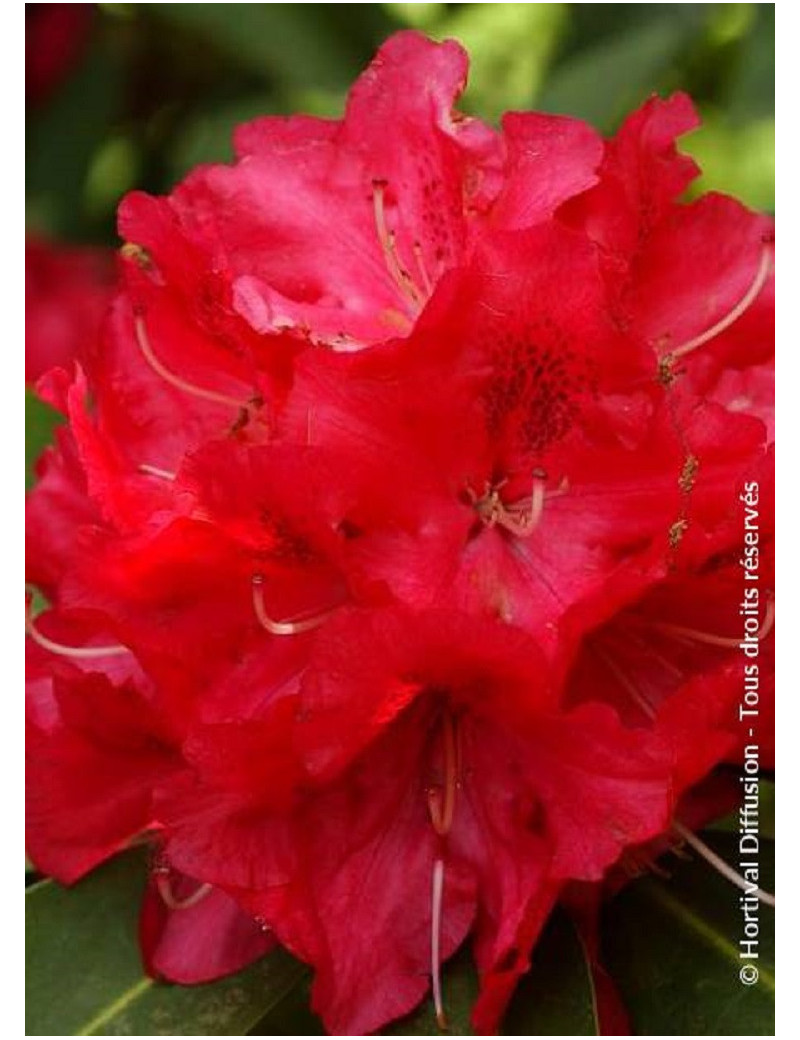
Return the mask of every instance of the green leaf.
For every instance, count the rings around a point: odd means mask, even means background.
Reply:
[[[422,30],[428,30],[446,14],[447,7],[446,3],[384,3],[383,6],[387,12],[404,25],[413,27]]]
[[[595,1036],[599,1034],[594,988],[585,950],[568,916],[558,909],[551,917],[534,951],[531,968],[517,988],[504,1021],[503,1034],[508,1035],[559,1036]]]
[[[759,787],[760,792],[759,801],[759,818],[758,822],[759,832],[762,838],[767,838],[774,841],[775,833],[775,786],[774,782],[761,777]],[[707,829],[715,832],[738,833],[739,827],[739,820],[738,809],[709,825]]]
[[[468,947],[463,947],[446,965],[442,974],[442,991],[448,1026],[447,1033],[455,1035],[474,1035],[470,1022],[470,1014],[478,992],[477,974]],[[382,1031],[384,1035],[397,1036],[438,1035],[442,1032],[437,1023],[432,1000],[428,997],[415,1012]]]
[[[326,1035],[322,1022],[311,1010],[311,973],[307,972],[301,981],[294,987],[249,1031],[248,1035],[279,1036],[296,1035],[303,1036]]]
[[[750,31],[743,37],[736,74],[733,78],[726,101],[730,119],[745,121],[755,118],[768,118],[774,115],[775,93],[775,13],[774,4],[750,4],[754,9],[755,23]]]
[[[679,9],[666,5],[649,5],[653,8],[666,8],[666,13],[657,15],[650,20],[609,36],[575,54],[556,67],[537,103],[544,110],[583,118],[602,130],[610,130],[626,112],[640,103],[651,93],[663,87],[665,78],[682,48],[697,35],[699,14],[693,8],[708,5],[686,5],[685,15],[676,14]]]
[[[266,114],[274,114],[274,99],[269,95],[260,93],[216,106],[204,106],[201,111],[185,120],[170,148],[170,172],[172,179],[177,180],[183,177],[196,165],[214,162],[231,162],[234,154],[232,140],[234,129],[239,125]]]
[[[47,880],[29,887],[26,894],[27,1035],[243,1035],[307,976],[307,969],[283,951],[274,952],[237,975],[214,983],[188,987],[155,982],[143,974],[137,943],[137,917],[146,876],[145,860],[139,850],[118,857],[69,890]]]
[[[195,32],[235,59],[238,65],[264,78],[277,80],[282,85],[304,89],[310,86],[332,89],[345,87],[359,70],[360,58],[346,37],[325,29],[329,16],[325,5],[269,4],[153,4],[148,13],[181,28]]]
[[[603,926],[604,962],[619,987],[637,1035],[774,1035],[774,909],[759,906],[759,982],[745,986],[738,975],[742,966],[750,962],[740,959],[739,941],[743,938],[742,893],[701,859],[670,863],[671,880],[643,879],[630,885],[605,908]],[[737,835],[704,834],[704,839],[734,867],[739,863]],[[774,849],[772,841],[761,840],[761,888],[771,888],[774,871]]]
[[[470,57],[470,75],[463,106],[486,120],[497,120],[505,110],[530,108],[540,87],[566,23],[567,4],[492,4],[478,3],[459,6],[453,14],[449,14],[433,27],[433,35],[440,39],[454,37],[468,50]]]
[[[102,144],[121,104],[123,67],[101,36],[96,38],[85,61],[48,104],[28,121],[26,143],[26,198],[29,209],[28,224],[57,237],[84,240],[97,230],[95,220],[102,215],[87,208],[87,178],[97,150]],[[105,217],[110,217],[115,200],[112,199]]]
[[[41,401],[30,388],[26,388],[25,407],[26,426],[25,431],[25,475],[26,489],[32,487],[35,482],[34,466],[38,457],[46,446],[52,441],[54,429],[63,419],[56,411]]]
[[[704,113],[702,126],[681,142],[681,150],[693,156],[701,167],[702,175],[692,186],[691,195],[696,196],[709,191],[719,191],[731,194],[755,209],[774,211],[775,199],[775,120],[771,117],[750,121],[742,125],[733,125],[730,120],[718,112],[711,111]]]

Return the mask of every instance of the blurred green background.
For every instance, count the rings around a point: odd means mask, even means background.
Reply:
[[[506,109],[534,108],[584,117],[607,133],[613,131],[624,114],[651,93],[687,89],[701,109],[705,127],[684,142],[706,171],[698,190],[717,189],[732,192],[754,207],[772,211],[774,203],[774,5],[770,4],[268,4],[185,4],[26,5],[29,45],[40,14],[48,7],[91,7],[67,70],[45,96],[29,100],[27,142],[28,228],[62,240],[114,243],[115,204],[132,186],[163,193],[197,162],[229,159],[231,127],[257,114],[304,112],[339,115],[347,88],[384,38],[401,27],[416,26],[436,38],[453,37],[465,43],[473,62],[464,108],[493,121]]]

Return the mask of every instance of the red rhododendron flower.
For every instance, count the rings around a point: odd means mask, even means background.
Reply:
[[[37,239],[28,239],[25,246],[26,284],[26,382],[35,383],[41,375],[56,366],[69,368],[72,362],[97,336],[102,318],[112,294],[114,269],[111,254],[100,248],[59,246]],[[42,5],[56,7],[65,5]]]
[[[482,985],[472,1018],[479,1033],[494,1033],[548,914],[559,897],[582,906],[593,969],[602,977],[589,911],[626,868],[676,845],[720,803],[713,770],[737,753],[738,653],[742,487],[761,485],[762,581],[757,620],[767,676],[774,607],[771,591],[771,224],[722,195],[679,201],[697,168],[675,146],[695,117],[686,97],[648,101],[609,142],[575,119],[510,113],[497,131],[453,109],[467,72],[461,48],[404,32],[389,40],[352,90],[343,120],[263,118],[238,129],[234,164],[198,168],[165,199],[133,192],[120,206],[122,283],[98,336],[38,382],[38,391],[68,418],[29,498],[28,579],[48,597],[50,610],[29,622],[29,852],[40,868],[68,883],[133,841],[151,845],[153,863],[140,924],[148,972],[188,984],[237,970],[277,941],[315,968],[313,1003],[331,1034],[366,1034],[411,1011],[431,991],[440,1024],[447,1016],[440,967],[465,942],[470,942]],[[604,982],[604,1017],[621,1029],[626,1020],[610,983]]]
[[[55,88],[72,70],[88,43],[94,14],[95,4],[25,4],[25,91],[27,104],[40,104],[48,99]]]

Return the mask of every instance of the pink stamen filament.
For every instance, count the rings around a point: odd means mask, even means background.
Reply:
[[[130,649],[120,644],[101,646],[74,647],[53,640],[41,633],[36,626],[29,610],[26,610],[26,620],[25,625],[27,634],[42,648],[57,655],[77,659],[91,659],[101,657],[132,653]]]
[[[647,718],[651,720],[655,719],[656,713],[651,703],[639,690],[626,674],[620,669],[612,657],[599,647],[595,645],[593,647],[595,654],[599,657]]]
[[[775,896],[759,888],[755,889],[724,860],[698,837],[677,820],[672,822],[674,831],[717,871],[723,877],[748,894],[757,896],[759,901],[775,908]]]
[[[397,251],[395,236],[389,229],[386,222],[384,190],[385,192],[385,182],[378,180],[373,180],[373,207],[375,223],[378,237],[390,275],[406,298],[413,306],[418,308],[422,301],[419,291],[408,273],[401,264]]]
[[[289,636],[296,635],[311,631],[319,627],[333,615],[335,611],[331,610],[307,618],[288,621],[277,621],[268,614],[264,603],[263,576],[255,575],[252,579],[252,591],[254,612],[262,627],[271,634],[277,636]]]
[[[769,275],[772,264],[772,251],[769,244],[765,243],[762,248],[762,252],[759,265],[753,281],[745,294],[733,308],[715,324],[691,340],[668,352],[669,357],[676,359],[686,356],[718,335],[732,325],[742,315],[746,312],[759,295]]]
[[[186,910],[196,905],[210,893],[212,886],[207,883],[202,883],[188,897],[180,898],[175,896],[169,876],[166,872],[158,872],[156,876],[156,886],[165,905],[172,910]]]
[[[174,481],[176,478],[176,473],[154,466],[143,463],[138,466],[139,471],[144,474],[168,481]]]
[[[443,909],[444,865],[442,859],[436,859],[433,866],[432,879],[431,955],[432,992],[437,1023],[442,1030],[447,1029],[447,1021],[443,1005],[441,975],[441,934]]]
[[[138,345],[142,354],[149,365],[163,380],[175,388],[195,397],[233,408],[248,413],[252,404],[216,391],[198,386],[185,380],[173,372],[162,363],[155,354],[152,348],[144,319],[141,314],[137,314],[134,319],[135,333]]]
[[[666,623],[656,623],[652,626],[659,632],[681,638],[718,647],[736,649],[744,641],[744,637],[729,637],[721,636],[688,627]],[[774,601],[770,600],[767,605],[764,620],[756,636],[758,640],[764,639],[769,633],[774,625],[775,615]]]

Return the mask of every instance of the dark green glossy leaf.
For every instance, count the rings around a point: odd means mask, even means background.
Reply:
[[[764,838],[774,840],[775,834],[775,785],[773,781],[762,778],[760,782],[759,815],[758,823],[760,835]],[[738,833],[739,825],[738,811],[734,811],[709,826],[707,830],[731,833]]]
[[[25,406],[26,427],[25,432],[25,467],[26,489],[32,487],[35,480],[34,466],[38,457],[46,446],[52,441],[54,428],[62,419],[58,413],[40,400],[36,396],[30,389],[26,389]]]
[[[477,974],[469,950],[465,947],[447,963],[442,976],[442,990],[448,1025],[447,1033],[455,1035],[474,1035],[470,1022],[470,1014],[478,992]],[[402,1019],[382,1032],[386,1035],[402,1036],[427,1035],[438,1035],[442,1032],[437,1023],[432,1001],[429,997],[413,1014]]]
[[[26,894],[27,1035],[243,1035],[307,976],[307,970],[287,954],[278,950],[237,975],[208,985],[185,987],[157,983],[143,974],[137,944],[137,915],[145,880],[145,861],[139,851],[118,857],[69,890],[47,880],[29,887]]]
[[[593,983],[585,951],[571,922],[563,911],[555,911],[534,950],[530,970],[519,984],[504,1020],[503,1033],[509,1035],[555,1036],[594,1036],[599,1034]]]
[[[639,1035],[774,1035],[774,910],[760,905],[759,978],[755,985],[744,985],[738,976],[743,965],[751,962],[740,959],[739,941],[743,936],[743,919],[740,904],[741,891],[715,873],[704,860],[694,859],[684,862],[669,860],[670,880],[646,878],[629,885],[605,910],[603,928],[604,962],[614,978],[632,1018],[634,1032]],[[704,839],[734,867],[738,862],[737,835],[704,834]],[[774,849],[771,841],[761,840],[761,887],[772,888],[774,872]]]
[[[299,983],[288,991],[284,997],[250,1030],[248,1035],[281,1036],[303,1036],[326,1035],[321,1020],[311,1011],[311,974],[308,970]]]

